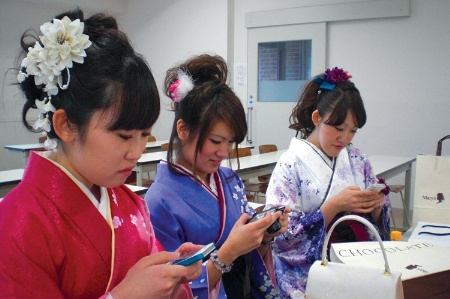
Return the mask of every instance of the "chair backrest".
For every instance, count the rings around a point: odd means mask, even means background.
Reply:
[[[277,151],[278,149],[276,145],[274,144],[264,144],[259,146],[259,152],[260,154]],[[270,179],[270,175],[265,175],[263,176],[258,176],[258,180],[262,183],[268,183]]]
[[[274,144],[263,144],[265,145],[260,145],[259,148],[259,152],[260,154],[270,152],[278,151],[278,149],[276,145]]]
[[[236,158],[238,154],[239,156],[240,157],[251,156],[251,149],[247,147],[243,147],[245,148],[237,148],[236,150],[234,147],[230,153],[230,158]]]
[[[156,141],[156,137],[152,135],[148,136],[148,142]]]
[[[169,147],[169,143],[165,143],[161,144],[161,151],[167,151]],[[174,143],[173,146],[173,150],[176,150],[177,149],[178,143]]]
[[[165,143],[161,144],[161,151],[167,151],[168,149],[169,143]]]

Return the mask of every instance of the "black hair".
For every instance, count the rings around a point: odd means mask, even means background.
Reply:
[[[173,151],[176,146],[177,155],[181,154],[182,147],[177,132],[177,121],[182,119],[189,128],[189,134],[188,139],[192,140],[198,135],[196,147],[195,160],[197,159],[197,154],[202,147],[210,131],[218,121],[223,121],[231,128],[235,135],[235,147],[243,141],[247,133],[247,125],[245,115],[245,111],[240,100],[227,84],[227,79],[228,69],[225,61],[222,57],[215,55],[202,54],[191,58],[167,71],[164,86],[165,94],[171,98],[170,87],[178,78],[177,75],[180,70],[191,76],[194,83],[193,89],[179,102],[174,101],[172,107],[175,114],[172,131],[170,137],[167,159],[171,171],[177,172],[173,166],[174,160]]]
[[[320,84],[312,80],[305,85],[297,104],[293,109],[290,119],[290,124],[289,128],[293,129],[301,133],[301,138],[306,138],[311,134],[315,127],[312,118],[312,113],[317,109],[321,118],[331,112],[330,117],[324,122],[329,125],[336,126],[341,125],[346,119],[348,112],[352,113],[353,119],[358,128],[362,128],[365,124],[367,119],[365,108],[361,97],[359,91],[351,81],[347,81],[336,83],[334,90],[320,89]],[[323,73],[317,77],[323,77]]]
[[[120,30],[114,17],[101,13],[93,15],[85,20],[82,9],[75,10],[63,13],[54,18],[61,19],[66,16],[72,20],[78,19],[85,24],[83,33],[87,35],[92,43],[85,51],[84,63],[74,63],[70,70],[70,82],[66,90],[60,88],[58,94],[51,97],[51,102],[55,108],[65,110],[69,121],[84,136],[86,128],[94,112],[107,110],[112,107],[115,114],[109,126],[109,130],[141,130],[151,128],[158,118],[160,111],[160,99],[154,78],[145,59],[139,54],[135,52],[126,35]],[[18,85],[24,93],[27,101],[24,105],[22,113],[22,122],[31,131],[36,132],[28,122],[26,116],[30,109],[36,109],[35,99],[43,101],[47,96],[44,85],[35,85],[34,76],[30,75]],[[22,56],[26,55],[29,47],[34,45],[36,41],[41,43],[37,37],[32,35],[29,29],[21,36]],[[52,127],[47,136],[59,139]],[[67,72],[63,71],[64,80],[68,78]],[[52,112],[48,117],[51,121]]]

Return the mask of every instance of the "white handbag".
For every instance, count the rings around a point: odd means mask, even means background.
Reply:
[[[401,273],[390,270],[385,250],[383,243],[377,231],[370,222],[360,216],[352,215],[346,215],[337,220],[331,227],[326,236],[322,251],[322,260],[315,261],[309,271],[305,294],[305,298],[316,299],[330,298],[335,299],[350,299],[354,298],[377,299],[404,299],[401,277]],[[368,266],[328,262],[327,257],[327,249],[329,240],[331,233],[337,224],[346,220],[355,220],[365,224],[376,237],[382,250],[385,263],[384,268],[376,268]]]

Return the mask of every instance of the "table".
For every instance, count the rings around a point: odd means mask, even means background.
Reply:
[[[408,229],[409,225],[407,219],[408,219],[407,214],[408,215],[410,209],[412,180],[411,169],[412,171],[412,165],[416,159],[415,157],[403,157],[395,156],[377,155],[369,156],[368,158],[374,170],[377,177],[387,180],[403,173],[405,173],[405,193],[404,197],[405,201],[405,207],[403,211],[403,228]]]
[[[286,150],[280,150],[261,154],[257,154],[249,156],[239,158],[240,165],[240,169],[237,171],[242,180],[249,180],[249,179],[264,175],[268,175],[272,173],[278,161],[281,156]],[[222,161],[222,165],[237,170],[237,159],[231,159]]]
[[[147,142],[146,147],[146,149],[147,153],[154,152],[162,151],[161,150],[161,145],[170,141],[168,140],[157,140],[155,141]]]
[[[0,196],[4,196],[5,195],[10,191],[21,181],[24,171],[24,169],[12,169],[14,170],[10,170],[0,171]]]
[[[10,145],[6,145],[3,147],[13,154],[17,154],[22,156],[23,162],[23,166],[25,167],[26,166],[30,151],[35,150],[45,150],[44,145],[43,143],[36,143],[32,144],[28,144]]]
[[[27,160],[29,156],[30,151],[35,150],[44,150],[44,144],[42,143],[37,143],[33,144],[26,144],[10,145],[6,145],[3,147],[13,154],[18,154],[22,156],[24,167],[26,166]],[[156,141],[149,142],[146,144],[146,148],[147,152],[152,152],[161,151],[161,144],[166,143],[169,141],[167,140],[158,140]]]
[[[129,184],[125,184],[129,189],[138,195],[145,195],[145,194],[148,189],[147,187],[138,186]]]
[[[138,161],[133,169],[136,173],[136,185],[139,186],[143,186],[143,173],[151,172],[156,171],[156,167],[159,162],[163,159],[165,159],[167,155],[167,151],[158,151],[156,152],[151,152],[142,154],[141,158]]]
[[[162,159],[166,159],[167,155],[167,151],[157,151],[151,152],[144,153],[138,161],[133,169],[136,173],[136,186],[143,186],[143,174],[150,172],[156,172],[157,165]],[[239,145],[239,147],[248,147],[252,149],[254,147],[251,145]],[[242,160],[246,161],[245,157],[240,158],[241,164],[242,169]],[[272,172],[266,173],[267,170],[263,170],[259,169],[259,170],[264,172],[264,174],[269,174]],[[255,167],[250,171],[256,171]],[[253,156],[258,156],[257,154]],[[223,161],[228,161],[227,159]],[[259,176],[257,175],[252,177]],[[273,166],[271,169],[273,170]],[[245,171],[244,174],[245,176]]]
[[[14,169],[12,170],[0,171],[0,196],[4,196],[5,195],[20,182],[23,176],[24,170],[25,169]],[[148,188],[146,187],[132,185],[126,184],[126,185],[130,190],[139,195],[145,194]]]
[[[20,182],[22,178],[24,171],[24,169],[12,169],[14,170],[10,170],[0,171],[0,186],[14,185]]]

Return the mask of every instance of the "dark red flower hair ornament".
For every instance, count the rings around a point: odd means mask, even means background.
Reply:
[[[383,184],[386,186],[383,190],[380,191],[385,195],[388,195],[390,192],[390,187],[388,186],[383,178],[378,178],[378,183]]]
[[[348,81],[352,77],[348,72],[343,70],[342,68],[334,67],[335,68],[327,69],[323,75],[324,76],[317,76],[312,80],[318,84],[319,84],[319,89],[334,90],[337,83],[344,82]]]

